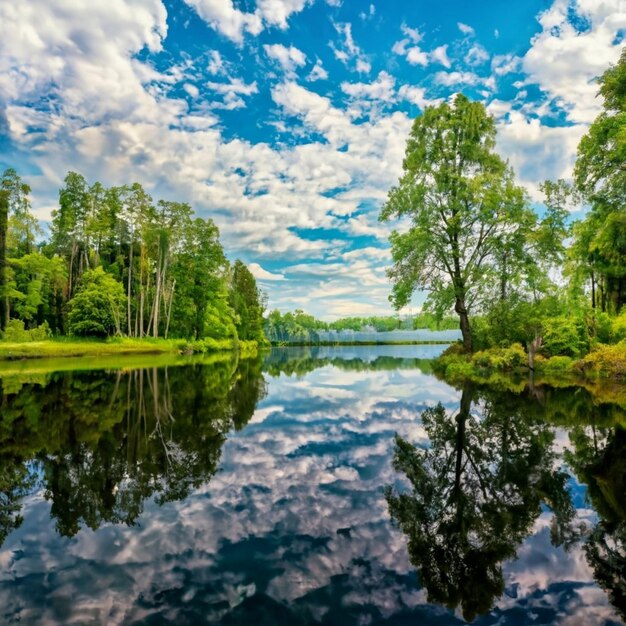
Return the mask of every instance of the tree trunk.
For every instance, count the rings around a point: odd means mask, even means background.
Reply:
[[[166,320],[166,324],[164,334],[164,338],[167,340],[170,323],[173,299],[175,290],[176,280],[174,279],[171,289],[170,294],[168,307]]]
[[[131,235],[129,254],[128,278],[127,293],[127,332],[130,337],[134,336],[133,334],[131,320],[131,291],[132,269],[133,255],[132,257],[133,247],[133,239]]]
[[[473,353],[473,344],[471,330],[467,310],[464,301],[461,297],[457,297],[455,304],[455,311],[459,317],[460,329],[462,333],[462,337],[464,350],[468,353]]]
[[[534,370],[534,363],[536,352],[540,349],[543,344],[543,337],[538,334],[536,334],[534,338],[528,345],[528,358],[529,368],[532,373]]]
[[[593,272],[591,272],[591,286],[592,304],[592,308],[595,309],[596,307],[596,298],[595,281],[595,277]]]

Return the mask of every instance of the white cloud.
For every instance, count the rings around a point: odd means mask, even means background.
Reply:
[[[289,75],[293,74],[298,67],[303,67],[306,63],[306,55],[300,50],[293,46],[287,47],[281,44],[271,44],[273,45],[264,44],[263,48],[268,57],[278,62],[284,71]]]
[[[470,26],[461,22],[457,22],[457,26],[460,31],[464,34],[467,35],[473,35],[475,34],[475,30]]]
[[[428,106],[440,103],[442,99],[434,99],[426,97],[426,89],[421,87],[406,84],[401,86],[398,92],[399,97],[417,106],[422,110]]]
[[[258,10],[264,21],[270,25],[274,25],[282,29],[286,29],[288,25],[288,19],[291,14],[301,12],[306,5],[311,3],[312,0],[258,0],[257,4]]]
[[[250,263],[248,267],[250,271],[256,279],[263,281],[282,281],[286,280],[284,274],[277,273],[273,273],[267,270],[266,270],[257,263]]]
[[[209,64],[208,62],[207,68],[210,74],[219,75],[225,73],[225,65],[223,60],[219,51],[215,50],[210,52]]]
[[[314,66],[311,71],[307,77],[307,81],[314,82],[318,80],[328,80],[328,73],[323,66],[321,61],[318,57]]]
[[[439,63],[445,67],[449,69],[451,66],[451,62],[447,55],[448,44],[437,47],[430,54],[430,58],[435,62]]]
[[[198,87],[190,83],[186,83],[183,85],[183,89],[193,98],[197,98],[199,94],[199,90]]]
[[[338,44],[331,42],[329,44],[334,53],[335,57],[348,67],[354,62],[354,69],[359,73],[369,73],[371,70],[371,65],[359,47],[355,42],[352,33],[352,23],[334,23],[335,29],[342,39]]]
[[[423,51],[418,44],[422,40],[423,36],[418,29],[413,29],[403,24],[401,28],[405,38],[396,42],[392,48],[392,52],[400,56],[404,56],[409,63],[413,65],[417,65],[426,66],[429,61],[429,56],[427,52]]]
[[[492,60],[491,67],[495,75],[500,76],[520,71],[522,62],[522,58],[510,53],[509,54],[499,55],[495,55]]]
[[[226,37],[241,45],[245,34],[258,35],[266,25],[286,29],[288,25],[288,19],[292,14],[302,11],[305,6],[310,3],[309,0],[258,0],[257,7],[253,13],[242,11],[235,7],[233,0],[184,0],[187,4],[195,9],[198,15],[212,27]]]
[[[246,13],[236,8],[231,0],[184,0],[189,6],[193,7],[201,18],[226,37],[241,44],[245,33],[257,35],[264,29],[262,19],[258,12],[254,13]]]
[[[626,27],[626,7],[623,0],[574,0],[570,2],[555,0],[550,8],[540,14],[539,21],[543,30],[532,39],[531,47],[523,58],[523,69],[528,75],[528,83],[537,83],[543,91],[566,111],[571,122],[591,122],[601,109],[602,103],[596,96],[598,89],[595,79],[618,60],[623,44],[616,41],[616,34]],[[572,13],[588,22],[589,28],[581,31],[571,19]]]
[[[475,86],[485,81],[475,73],[466,71],[455,71],[449,72],[439,71],[434,76],[434,80],[436,84],[450,87],[460,85],[464,85]]]
[[[502,121],[497,124],[497,144],[499,152],[508,160],[514,168],[519,181],[527,188],[532,198],[540,203],[544,199],[538,187],[539,183],[546,179],[571,178],[578,143],[582,135],[586,130],[586,126],[581,124],[571,127],[557,127],[544,125],[537,119],[529,119],[519,112],[511,111],[506,121]],[[495,103],[490,112],[496,113],[499,105]]]
[[[342,91],[353,98],[360,98],[372,100],[377,100],[390,103],[394,101],[395,89],[395,78],[385,71],[381,71],[375,81],[368,83],[359,82],[355,83],[342,82],[341,87]]]
[[[475,66],[481,65],[485,63],[489,60],[490,56],[484,47],[480,44],[474,43],[470,48],[465,57],[465,61],[469,64]]]
[[[250,84],[247,84],[238,78],[229,77],[229,82],[218,82],[210,81],[206,83],[207,87],[215,92],[224,96],[223,102],[213,102],[210,106],[213,108],[231,110],[245,108],[245,102],[241,96],[249,96],[258,92],[256,81]]]

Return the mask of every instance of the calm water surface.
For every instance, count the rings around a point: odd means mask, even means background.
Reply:
[[[72,361],[57,362],[47,372],[43,363],[10,364],[0,374],[0,623],[43,624],[403,624],[621,624],[626,614],[626,419],[625,388],[550,387],[522,382],[506,391],[444,384],[431,373],[429,360],[442,349],[436,346],[276,349],[263,360],[205,360],[131,359],[78,371]]]

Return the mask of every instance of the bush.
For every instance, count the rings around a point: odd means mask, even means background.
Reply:
[[[584,374],[596,377],[603,377],[626,378],[626,339],[613,345],[598,344],[580,361],[576,365]]]
[[[526,353],[522,345],[518,343],[514,343],[510,347],[504,348],[493,348],[485,351],[477,352],[472,359],[473,364],[478,367],[491,370],[512,370],[526,365],[528,358]]]
[[[564,316],[560,316],[545,320],[543,353],[548,356],[569,356],[574,358],[578,357],[584,352],[588,345],[589,339],[585,323],[579,319]]]
[[[554,356],[548,359],[542,358],[537,358],[535,361],[535,369],[545,373],[574,373],[574,361],[572,358],[565,356]]]
[[[126,302],[126,296],[122,285],[100,267],[83,274],[78,292],[69,303],[68,326],[69,333],[73,335],[103,337],[121,333],[122,324],[125,320]]]
[[[612,320],[610,342],[618,342],[626,339],[626,310],[617,317]],[[606,344],[610,341],[605,341]]]
[[[599,312],[595,314],[594,327],[595,336],[598,342],[603,343],[610,343],[613,339],[613,321],[607,313],[603,312]]]
[[[9,321],[3,335],[3,339],[8,342],[14,342],[16,343],[42,341],[51,337],[52,335],[50,328],[47,322],[46,322],[35,328],[27,330],[24,327],[24,321],[15,319]]]

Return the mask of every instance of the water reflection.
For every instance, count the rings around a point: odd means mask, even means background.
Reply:
[[[434,347],[373,347],[276,350],[269,355],[263,369],[260,361],[192,362],[184,365],[44,373],[42,368],[3,378],[0,399],[0,539],[0,621],[30,623],[190,624],[211,622],[237,624],[457,624],[476,615],[476,624],[569,623],[614,624],[619,621],[609,603],[623,607],[624,479],[623,392],[617,389],[562,388],[524,381],[496,390],[475,386],[458,390],[433,376],[428,359]],[[396,469],[392,468],[394,432],[397,436]],[[381,488],[392,483],[388,503]],[[390,524],[389,508],[401,529]]]
[[[541,503],[546,502],[554,512],[552,538],[557,539],[561,534],[557,529],[567,527],[576,513],[566,490],[567,473],[555,468],[554,433],[548,425],[511,409],[498,398],[485,397],[481,418],[472,412],[472,402],[478,399],[476,391],[470,384],[463,388],[459,411],[452,417],[441,404],[422,413],[422,420],[430,442],[430,448],[418,449],[401,437],[396,437],[393,465],[396,470],[406,475],[411,487],[410,493],[399,492],[390,487],[386,491],[390,514],[407,536],[411,562],[418,568],[429,599],[454,609],[460,606],[465,619],[472,622],[477,615],[488,612],[504,591],[503,562],[514,557],[522,541],[530,535],[535,521],[541,512]]]
[[[620,425],[613,428],[599,428],[594,425],[588,426],[578,425],[571,429],[570,438],[573,444],[573,450],[565,453],[566,459],[580,480],[587,485],[587,496],[599,517],[584,546],[587,559],[593,570],[595,579],[601,587],[607,591],[610,601],[620,612],[622,618],[626,620],[626,431]]]
[[[12,379],[10,387],[0,388],[2,415],[0,438],[2,505],[0,509],[0,541],[22,522],[19,500],[35,483],[42,486],[58,531],[63,536],[73,537],[84,525],[96,531],[104,522],[133,525],[141,514],[145,500],[152,497],[159,504],[185,498],[193,488],[208,482],[217,470],[222,446],[230,429],[244,428],[266,390],[259,359],[239,362],[230,359],[207,366],[198,364],[180,368],[145,368],[129,370],[76,372],[71,374],[51,374],[43,385]]]

